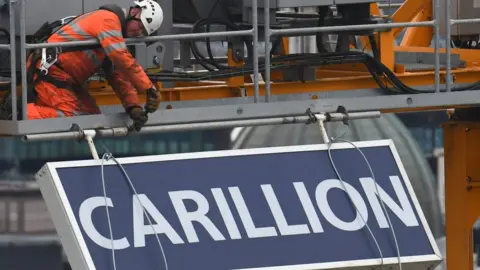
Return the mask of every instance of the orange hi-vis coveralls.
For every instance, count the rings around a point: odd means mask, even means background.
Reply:
[[[48,39],[48,43],[97,39],[101,44],[69,51],[60,49],[57,62],[49,68],[47,76],[39,73],[40,61],[36,63],[37,70],[33,77],[35,82],[34,91],[36,95],[36,102],[27,104],[27,119],[39,119],[92,114],[99,114],[100,110],[92,96],[84,86],[84,82],[95,73],[103,68],[110,84],[126,110],[135,106],[141,107],[136,89],[140,92],[152,88],[152,83],[141,66],[137,64],[135,59],[128,50],[123,36],[125,24],[125,16],[122,10],[118,6],[116,10],[100,9],[81,15],[62,27]],[[31,64],[32,58],[30,54],[27,64],[27,69]],[[119,9],[122,13],[117,12]]]

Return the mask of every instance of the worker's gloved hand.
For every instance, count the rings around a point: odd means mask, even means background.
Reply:
[[[136,131],[140,131],[141,129],[145,124],[148,120],[148,116],[146,112],[140,107],[132,107],[128,109],[127,112],[132,120],[134,121],[133,126]]]
[[[146,100],[145,109],[147,113],[152,113],[156,111],[159,107],[161,100],[161,96],[160,91],[158,91],[153,85],[152,88],[148,89],[146,95]]]

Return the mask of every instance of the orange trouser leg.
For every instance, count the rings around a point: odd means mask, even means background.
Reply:
[[[40,82],[36,84],[37,102],[34,104],[27,104],[27,119],[39,119],[63,117],[94,114],[101,114],[100,110],[96,104],[94,99],[89,95],[88,91],[77,93],[70,89],[66,89],[55,87],[54,85],[44,82]]]
[[[43,106],[32,103],[28,104],[27,105],[27,119],[30,120],[39,119],[54,118],[66,116],[63,112],[50,107]]]

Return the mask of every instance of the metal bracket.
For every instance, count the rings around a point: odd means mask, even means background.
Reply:
[[[79,133],[82,135],[78,137],[78,141],[86,140],[93,158],[94,159],[98,160],[99,158],[98,152],[95,145],[93,141],[93,139],[97,134],[96,130],[83,130],[79,125],[75,124],[73,124],[71,130],[71,132]]]
[[[349,122],[349,115],[347,109],[343,106],[338,106],[337,109],[336,113],[340,113],[344,115],[344,117],[342,121],[344,125],[349,125],[348,120]],[[330,113],[326,113],[327,119],[327,121],[330,121]]]
[[[332,115],[323,113],[318,114],[314,114],[309,107],[306,112],[308,119],[305,124],[317,123],[319,127],[319,130],[323,140],[325,143],[329,143],[330,141],[329,137],[324,124],[327,121],[332,121]],[[343,118],[342,121],[346,121]]]

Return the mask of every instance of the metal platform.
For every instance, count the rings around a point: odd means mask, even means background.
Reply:
[[[427,57],[433,63],[435,71],[431,86],[423,86],[427,88],[434,89],[435,93],[421,94],[384,95],[376,88],[360,89],[340,98],[337,91],[315,91],[313,86],[307,90],[295,90],[308,83],[294,83],[284,85],[282,89],[291,89],[288,94],[275,94],[276,83],[271,83],[271,57],[267,53],[262,63],[267,67],[261,82],[259,71],[259,50],[253,50],[253,84],[244,84],[243,89],[249,94],[238,97],[174,101],[173,98],[162,103],[162,109],[149,116],[149,126],[223,121],[257,119],[269,117],[281,117],[305,115],[305,110],[310,109],[316,113],[335,112],[339,106],[344,106],[350,112],[358,112],[379,110],[383,112],[435,109],[467,105],[472,106],[478,104],[480,99],[480,92],[475,90],[458,92],[452,92],[453,81],[445,79],[452,76],[451,68],[461,65],[460,57],[445,57],[445,61],[440,54],[439,15],[440,0],[434,0],[434,19],[429,21],[415,22],[382,23],[350,26],[318,27],[279,29],[270,29],[269,20],[269,1],[263,2],[263,19],[266,23],[263,39],[268,40],[275,36],[310,34],[321,32],[363,30],[385,31],[389,29],[401,29],[407,27],[433,27],[435,32],[434,45],[434,54],[430,55],[410,54],[416,62],[410,67],[414,69],[429,67],[418,60]],[[123,112],[114,114],[96,115],[43,120],[17,121],[17,115],[13,116],[13,121],[0,121],[0,133],[4,135],[24,135],[28,134],[61,132],[68,131],[74,123],[83,129],[124,127],[131,122]],[[127,44],[142,44],[149,42],[196,39],[210,37],[252,36],[254,48],[259,48],[258,0],[252,0],[252,16],[253,28],[249,30],[203,33],[150,36],[142,39],[128,39]],[[86,45],[97,44],[96,40],[88,41],[39,44],[27,44],[25,36],[25,0],[10,0],[10,25],[15,25],[15,6],[20,4],[20,44],[21,66],[26,66],[26,50],[45,47]],[[10,50],[12,55],[16,55],[15,28],[11,27],[10,32],[12,43],[8,45],[0,45],[0,49]],[[26,73],[21,76],[23,113],[26,117]],[[480,22],[476,19],[462,20],[451,20],[449,12],[445,12],[445,18],[453,24]],[[12,73],[11,82],[12,87],[17,86],[16,69],[16,61],[12,57],[11,66]],[[416,1],[409,0],[399,8],[423,7]],[[12,110],[17,111],[16,98],[14,94]],[[448,45],[445,50],[446,55],[451,55],[451,50]],[[450,44],[450,35],[446,35],[445,43]],[[470,74],[477,74],[480,70],[472,69]],[[322,81],[316,81],[317,85],[321,85]],[[446,0],[447,5],[451,0]],[[446,71],[441,71],[443,66]]]

